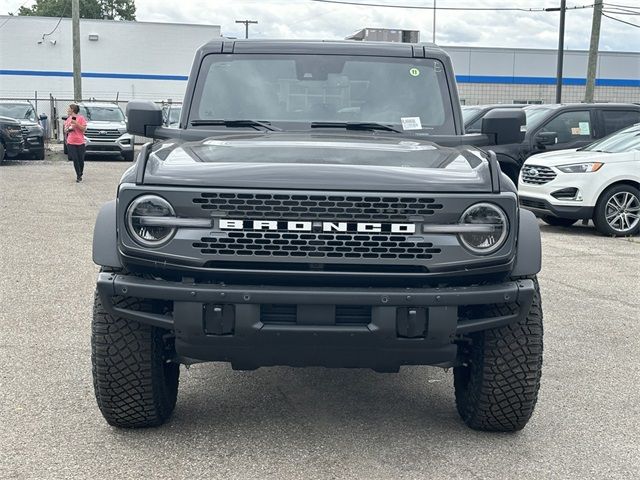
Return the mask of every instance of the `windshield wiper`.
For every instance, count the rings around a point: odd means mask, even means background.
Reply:
[[[232,128],[235,127],[261,127],[267,130],[272,131],[281,131],[281,129],[273,126],[268,122],[265,122],[253,120],[219,120],[216,119],[212,120],[195,120],[191,121],[191,126],[210,126],[221,125]]]
[[[348,130],[376,130],[391,131],[397,133],[405,133],[388,125],[372,122],[311,122],[311,128],[344,128]]]

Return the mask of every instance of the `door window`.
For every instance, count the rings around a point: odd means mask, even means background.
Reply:
[[[571,111],[560,114],[541,128],[539,132],[555,132],[557,135],[557,144],[579,140],[589,140],[593,138],[593,131],[591,123],[589,111]]]
[[[608,135],[622,129],[640,122],[640,112],[636,111],[612,110],[603,110],[602,113],[604,124],[605,135]]]

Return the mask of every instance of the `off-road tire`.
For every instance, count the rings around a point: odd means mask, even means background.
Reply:
[[[594,224],[597,231],[604,235],[611,236],[619,236],[634,235],[640,233],[640,223],[633,228],[626,231],[619,231],[612,228],[608,223],[606,219],[606,205],[610,198],[619,193],[624,192],[628,192],[632,194],[637,198],[640,198],[640,190],[632,185],[626,184],[618,184],[610,187],[601,194],[596,204],[593,217]]]
[[[170,416],[176,404],[179,378],[179,365],[167,361],[166,331],[134,321],[112,316],[105,311],[100,298],[96,291],[94,303],[92,330],[92,367],[94,387],[98,407],[108,423],[116,427],[127,428],[156,427],[164,423]],[[152,309],[151,305],[136,299],[122,299],[118,306],[129,309],[144,310]]]
[[[520,322],[502,327],[470,334],[467,338],[472,343],[464,350],[465,358],[465,365],[454,368],[454,384],[457,409],[464,422],[474,430],[510,432],[520,430],[526,425],[532,414],[537,400],[542,366],[543,342],[543,318],[538,283],[533,276],[535,283],[535,292],[533,302],[527,316]],[[507,314],[503,310],[507,305],[492,307],[494,315]]]
[[[571,226],[577,222],[577,219],[571,219],[563,218],[552,216],[542,216],[541,219],[549,225],[554,226],[563,227],[567,227]]]

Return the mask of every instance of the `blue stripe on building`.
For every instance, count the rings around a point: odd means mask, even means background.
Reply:
[[[467,75],[456,75],[457,83],[465,84],[469,83],[490,84],[535,85],[555,85],[556,81],[555,77],[511,76],[489,76]],[[142,74],[89,72],[83,72],[81,77],[88,78],[125,79],[148,80],[179,81],[188,81],[188,76],[176,75]],[[29,76],[54,77],[73,77],[72,72],[60,71],[14,70],[0,70],[0,75]],[[640,87],[640,79],[619,79],[597,78],[595,86],[630,87]],[[585,78],[563,78],[563,85],[583,86],[587,83]]]

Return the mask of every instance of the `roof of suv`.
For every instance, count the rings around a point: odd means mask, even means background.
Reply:
[[[435,44],[426,42],[416,43],[343,40],[268,40],[246,39],[230,39],[222,37],[218,39],[213,39],[200,48],[209,52],[215,51],[225,53],[277,53],[306,54],[313,53],[338,54],[383,55],[384,53],[393,54],[398,56],[415,57],[419,58],[424,56],[423,52],[431,55],[448,57],[447,53]]]
[[[640,105],[629,103],[606,103],[573,103],[551,104],[542,104],[526,105],[525,108],[528,109],[542,108],[549,109],[557,109],[569,107],[570,108],[579,107],[583,108],[587,107],[591,108],[595,107],[600,108],[625,108],[640,109]]]

